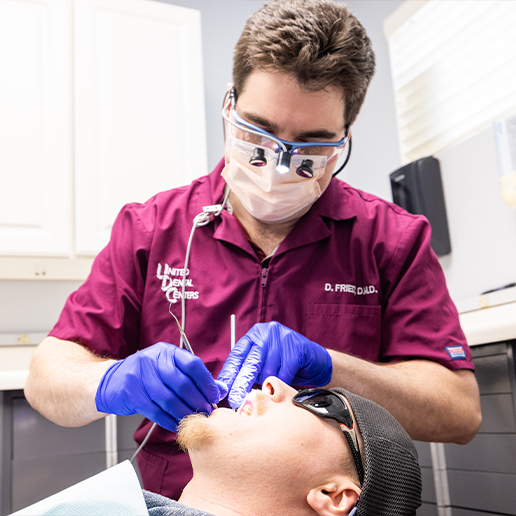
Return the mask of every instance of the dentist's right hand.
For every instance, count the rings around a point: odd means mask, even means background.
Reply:
[[[227,395],[227,387],[223,382],[215,380],[202,361],[188,351],[164,342],[160,342],[113,364],[108,368],[99,384],[95,398],[97,411],[124,416],[139,413],[160,426],[176,433],[178,422],[184,417],[194,412],[212,413],[212,406]]]

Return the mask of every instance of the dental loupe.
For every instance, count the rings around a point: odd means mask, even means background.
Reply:
[[[241,139],[256,146],[249,160],[249,164],[258,167],[262,167],[268,164],[264,147],[273,151],[277,156],[276,171],[281,174],[289,173],[293,156],[303,157],[302,162],[295,169],[297,175],[309,179],[314,177],[314,158],[324,157],[328,160],[339,154],[349,140],[348,154],[344,163],[333,175],[337,175],[348,162],[351,149],[351,136],[349,132],[349,126],[346,126],[346,134],[341,140],[334,142],[293,142],[281,139],[254,125],[241,118],[235,109],[235,89],[229,89],[227,100],[224,104],[222,112],[223,119],[242,135]],[[229,107],[229,117],[227,113]]]

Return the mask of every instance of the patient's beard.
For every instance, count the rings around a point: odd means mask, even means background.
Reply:
[[[193,413],[179,421],[177,436],[177,443],[182,451],[188,453],[188,451],[198,450],[206,440],[215,436],[215,431],[210,425],[207,415],[202,413]]]

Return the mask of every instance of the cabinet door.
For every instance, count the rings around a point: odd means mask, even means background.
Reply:
[[[71,3],[52,0],[7,0],[0,3],[0,255],[70,256],[72,249],[72,226],[71,189],[72,171],[71,28]]]
[[[10,448],[11,488],[11,510],[16,511],[52,495],[104,470],[106,466],[105,433],[105,420],[97,420],[83,427],[69,428],[58,426],[46,419],[31,407],[21,393],[11,398],[11,444]]]
[[[193,179],[207,173],[205,123],[200,26],[200,13],[194,10],[145,0],[74,0],[75,129],[76,245],[78,255],[95,255],[108,241],[112,224],[120,208],[127,202],[144,201],[159,191],[187,184]]]

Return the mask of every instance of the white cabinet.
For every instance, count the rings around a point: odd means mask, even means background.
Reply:
[[[207,172],[205,122],[199,11],[146,0],[0,0],[0,132],[0,255],[26,257],[20,259],[0,258],[0,278],[30,276],[41,260],[27,261],[27,256],[47,257],[47,279],[53,275],[52,257],[58,257],[71,276],[83,277],[83,270],[74,274],[74,259],[93,256],[107,243],[111,226],[120,208],[127,202],[145,200],[156,192],[185,184]]]
[[[0,253],[8,254],[68,256],[72,251],[72,159],[73,153],[72,126],[72,76],[71,3],[65,1],[37,0],[0,1]]]
[[[147,1],[74,0],[75,127],[75,159],[76,251],[80,254],[94,254],[107,242],[111,225],[121,206],[128,201],[143,201],[159,191],[188,183],[193,179],[207,173],[203,82],[201,52],[200,16],[198,11]]]

